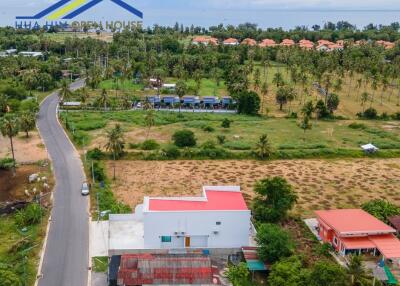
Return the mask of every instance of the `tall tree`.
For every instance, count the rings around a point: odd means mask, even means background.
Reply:
[[[32,131],[35,127],[36,120],[35,115],[33,112],[27,111],[23,111],[19,116],[19,122],[21,130],[25,132],[26,133],[26,137],[29,138],[29,131]]]
[[[107,140],[107,142],[105,146],[106,150],[112,153],[113,158],[114,162],[114,172],[113,179],[115,180],[116,176],[115,171],[115,161],[123,154],[124,144],[124,135],[120,125],[116,124],[114,128],[110,130],[108,130],[106,134]]]
[[[146,141],[148,138],[150,133],[150,129],[155,125],[155,111],[152,109],[150,109],[146,111],[145,116],[145,124],[148,129],[147,132],[146,137]]]
[[[13,167],[13,173],[15,177],[16,171],[16,165],[15,154],[14,150],[13,137],[17,136],[17,135],[19,131],[19,125],[18,120],[14,114],[7,114],[2,118],[0,120],[0,128],[1,132],[4,137],[8,137],[10,141],[11,151],[12,151]]]

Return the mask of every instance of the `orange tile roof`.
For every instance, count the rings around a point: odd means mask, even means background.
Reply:
[[[218,39],[211,37],[199,36],[195,36],[197,37],[193,38],[192,43],[199,43],[208,44],[212,43],[210,44],[216,44],[214,45],[218,44]]]
[[[261,47],[274,47],[276,46],[276,42],[274,40],[270,39],[265,39],[258,45]]]
[[[280,44],[280,45],[285,46],[291,46],[295,45],[295,42],[293,40],[289,39],[284,39]]]
[[[360,209],[342,209],[340,210],[333,210],[317,211],[315,212],[319,219],[334,229],[336,233],[340,236],[353,235],[361,235],[386,234],[395,233],[396,231],[391,227],[374,217],[368,213]]]
[[[308,49],[312,49],[314,47],[314,43],[308,40],[304,39],[303,39],[299,41],[299,46],[302,48]]]
[[[222,42],[225,44],[234,44],[239,43],[237,39],[233,38],[229,38],[225,40]]]
[[[253,39],[249,38],[247,38],[243,40],[241,44],[246,45],[253,46],[257,45],[257,41]]]

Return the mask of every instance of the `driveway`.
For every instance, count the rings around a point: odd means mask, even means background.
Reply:
[[[42,277],[37,284],[41,286],[86,286],[88,277],[89,222],[88,207],[88,197],[81,197],[80,190],[81,185],[85,178],[81,161],[76,151],[64,132],[63,128],[59,124],[56,117],[56,111],[58,103],[58,97],[57,92],[51,95],[42,103],[39,114],[38,127],[52,161],[56,182],[49,232],[41,270]],[[76,89],[85,85],[83,80],[75,82],[71,85],[71,89]]]

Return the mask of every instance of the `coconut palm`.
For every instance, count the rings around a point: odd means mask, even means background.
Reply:
[[[4,137],[8,137],[10,141],[11,151],[12,151],[13,167],[13,174],[15,177],[16,170],[15,151],[14,153],[13,137],[14,137],[18,134],[19,130],[19,124],[17,119],[15,115],[11,114],[7,114],[2,118],[0,120],[0,129],[1,133]]]
[[[107,139],[107,143],[105,146],[106,150],[112,153],[114,162],[114,174],[113,179],[115,180],[116,177],[115,172],[115,161],[122,155],[124,147],[124,137],[123,132],[119,124],[116,124],[114,128],[110,130],[107,131],[106,135]]]
[[[104,107],[104,111],[108,110],[107,109],[107,105],[109,100],[107,91],[106,89],[102,89],[102,91],[100,97],[98,98],[98,102],[99,106],[103,106]]]
[[[351,285],[361,286],[364,285],[370,285],[370,282],[372,278],[372,276],[367,273],[367,271],[363,265],[361,256],[357,255],[354,255],[350,256],[350,261],[348,265],[348,272],[351,278]]]
[[[150,129],[155,125],[155,113],[153,109],[148,109],[150,110],[147,110],[144,118],[145,120],[145,124],[148,128],[146,136],[146,141],[148,138],[150,133]]]
[[[256,146],[256,154],[261,160],[268,158],[272,155],[272,148],[267,135],[265,134],[260,137],[258,142]]]
[[[179,80],[176,84],[176,91],[181,103],[182,97],[186,94],[187,90],[187,86],[186,84],[183,80]],[[181,110],[181,104],[179,104],[179,113]]]
[[[36,121],[35,119],[35,115],[34,113],[29,111],[24,111],[26,112],[22,112],[19,116],[19,119],[20,129],[26,133],[26,137],[29,138],[29,131],[33,130],[35,126]]]
[[[72,91],[70,90],[68,82],[65,80],[64,79],[61,83],[61,88],[59,94],[59,98],[61,102],[69,101],[72,95]]]

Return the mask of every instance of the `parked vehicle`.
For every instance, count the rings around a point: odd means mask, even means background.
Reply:
[[[81,194],[84,196],[86,196],[90,194],[90,187],[88,183],[86,182],[85,181],[82,185],[81,190]]]

